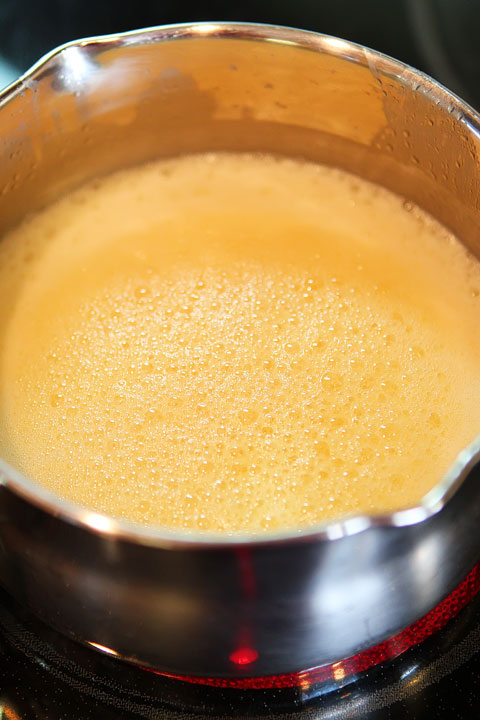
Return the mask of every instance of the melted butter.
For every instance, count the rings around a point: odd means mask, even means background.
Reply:
[[[459,451],[480,431],[480,268],[445,229],[386,191],[341,172],[301,162],[262,156],[220,154],[178,158],[123,172],[83,188],[30,219],[4,239],[0,246],[0,454],[18,469],[63,496],[100,511],[146,523],[190,530],[236,531],[300,527],[345,514],[386,511],[414,504],[441,479]]]

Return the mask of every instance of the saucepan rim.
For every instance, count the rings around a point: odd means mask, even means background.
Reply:
[[[302,528],[281,531],[241,532],[229,534],[204,531],[178,531],[158,526],[148,526],[100,513],[58,496],[27,477],[0,458],[0,485],[48,514],[93,533],[140,545],[173,549],[215,548],[219,549],[242,545],[271,545],[280,543],[333,541],[378,527],[402,527],[422,523],[438,513],[461,487],[470,470],[480,461],[480,433],[468,446],[461,451],[443,478],[415,505],[389,513],[352,515]],[[46,54],[14,82],[0,92],[0,109],[27,89],[33,90],[45,71],[54,73],[57,58],[73,48],[80,49],[95,45],[104,45],[110,48],[143,45],[176,39],[209,38],[227,38],[280,43],[337,56],[368,68],[378,81],[381,75],[394,77],[415,92],[423,92],[436,104],[444,107],[478,137],[480,137],[480,116],[466,103],[429,76],[379,52],[346,40],[318,33],[275,25],[249,23],[221,22],[177,23],[115,34],[95,36],[66,43]]]

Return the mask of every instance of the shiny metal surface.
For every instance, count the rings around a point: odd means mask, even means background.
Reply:
[[[161,28],[72,43],[50,54],[0,96],[1,157],[0,170],[0,232],[4,231],[29,213],[91,178],[157,157],[204,149],[261,150],[303,157],[339,166],[380,183],[420,205],[452,229],[473,253],[479,255],[480,172],[478,160],[480,120],[476,113],[429,78],[396,61],[342,40],[289,29],[255,25],[202,24]],[[449,474],[416,507],[379,517],[351,517],[295,535],[234,536],[190,535],[140,527],[83,509],[58,498],[0,462],[0,583],[52,625],[97,649],[169,672],[194,675],[269,674],[300,670],[345,658],[392,635],[428,611],[457,584],[480,556],[480,495],[478,491],[480,446],[479,440],[463,452]],[[254,647],[259,657],[248,665],[234,665],[229,656],[241,647]]]

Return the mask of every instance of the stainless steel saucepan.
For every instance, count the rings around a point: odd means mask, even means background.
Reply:
[[[94,177],[161,156],[210,149],[268,151],[336,165],[377,182],[418,204],[454,231],[472,252],[480,257],[480,118],[474,111],[429,78],[385,56],[343,40],[290,29],[257,25],[216,23],[164,27],[71,43],[49,54],[0,95],[0,228],[2,232],[50,201]],[[276,674],[305,669],[346,658],[385,639],[424,615],[458,584],[480,557],[480,440],[463,452],[446,477],[415,507],[388,515],[351,517],[294,534],[225,537],[183,534],[135,525],[99,514],[60,499],[2,462],[0,466],[0,584],[51,625],[81,641],[140,664],[175,674],[220,676]],[[232,652],[246,646],[253,648],[249,663],[233,668]]]

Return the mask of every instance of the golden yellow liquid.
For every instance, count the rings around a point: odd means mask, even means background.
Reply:
[[[146,523],[190,530],[237,531],[296,528],[352,513],[386,511],[414,504],[442,478],[457,454],[480,430],[480,269],[445,229],[386,191],[341,172],[293,160],[251,155],[216,154],[185,157],[126,171],[81,189],[24,223],[0,243],[0,455],[14,466],[59,494],[100,511]]]

